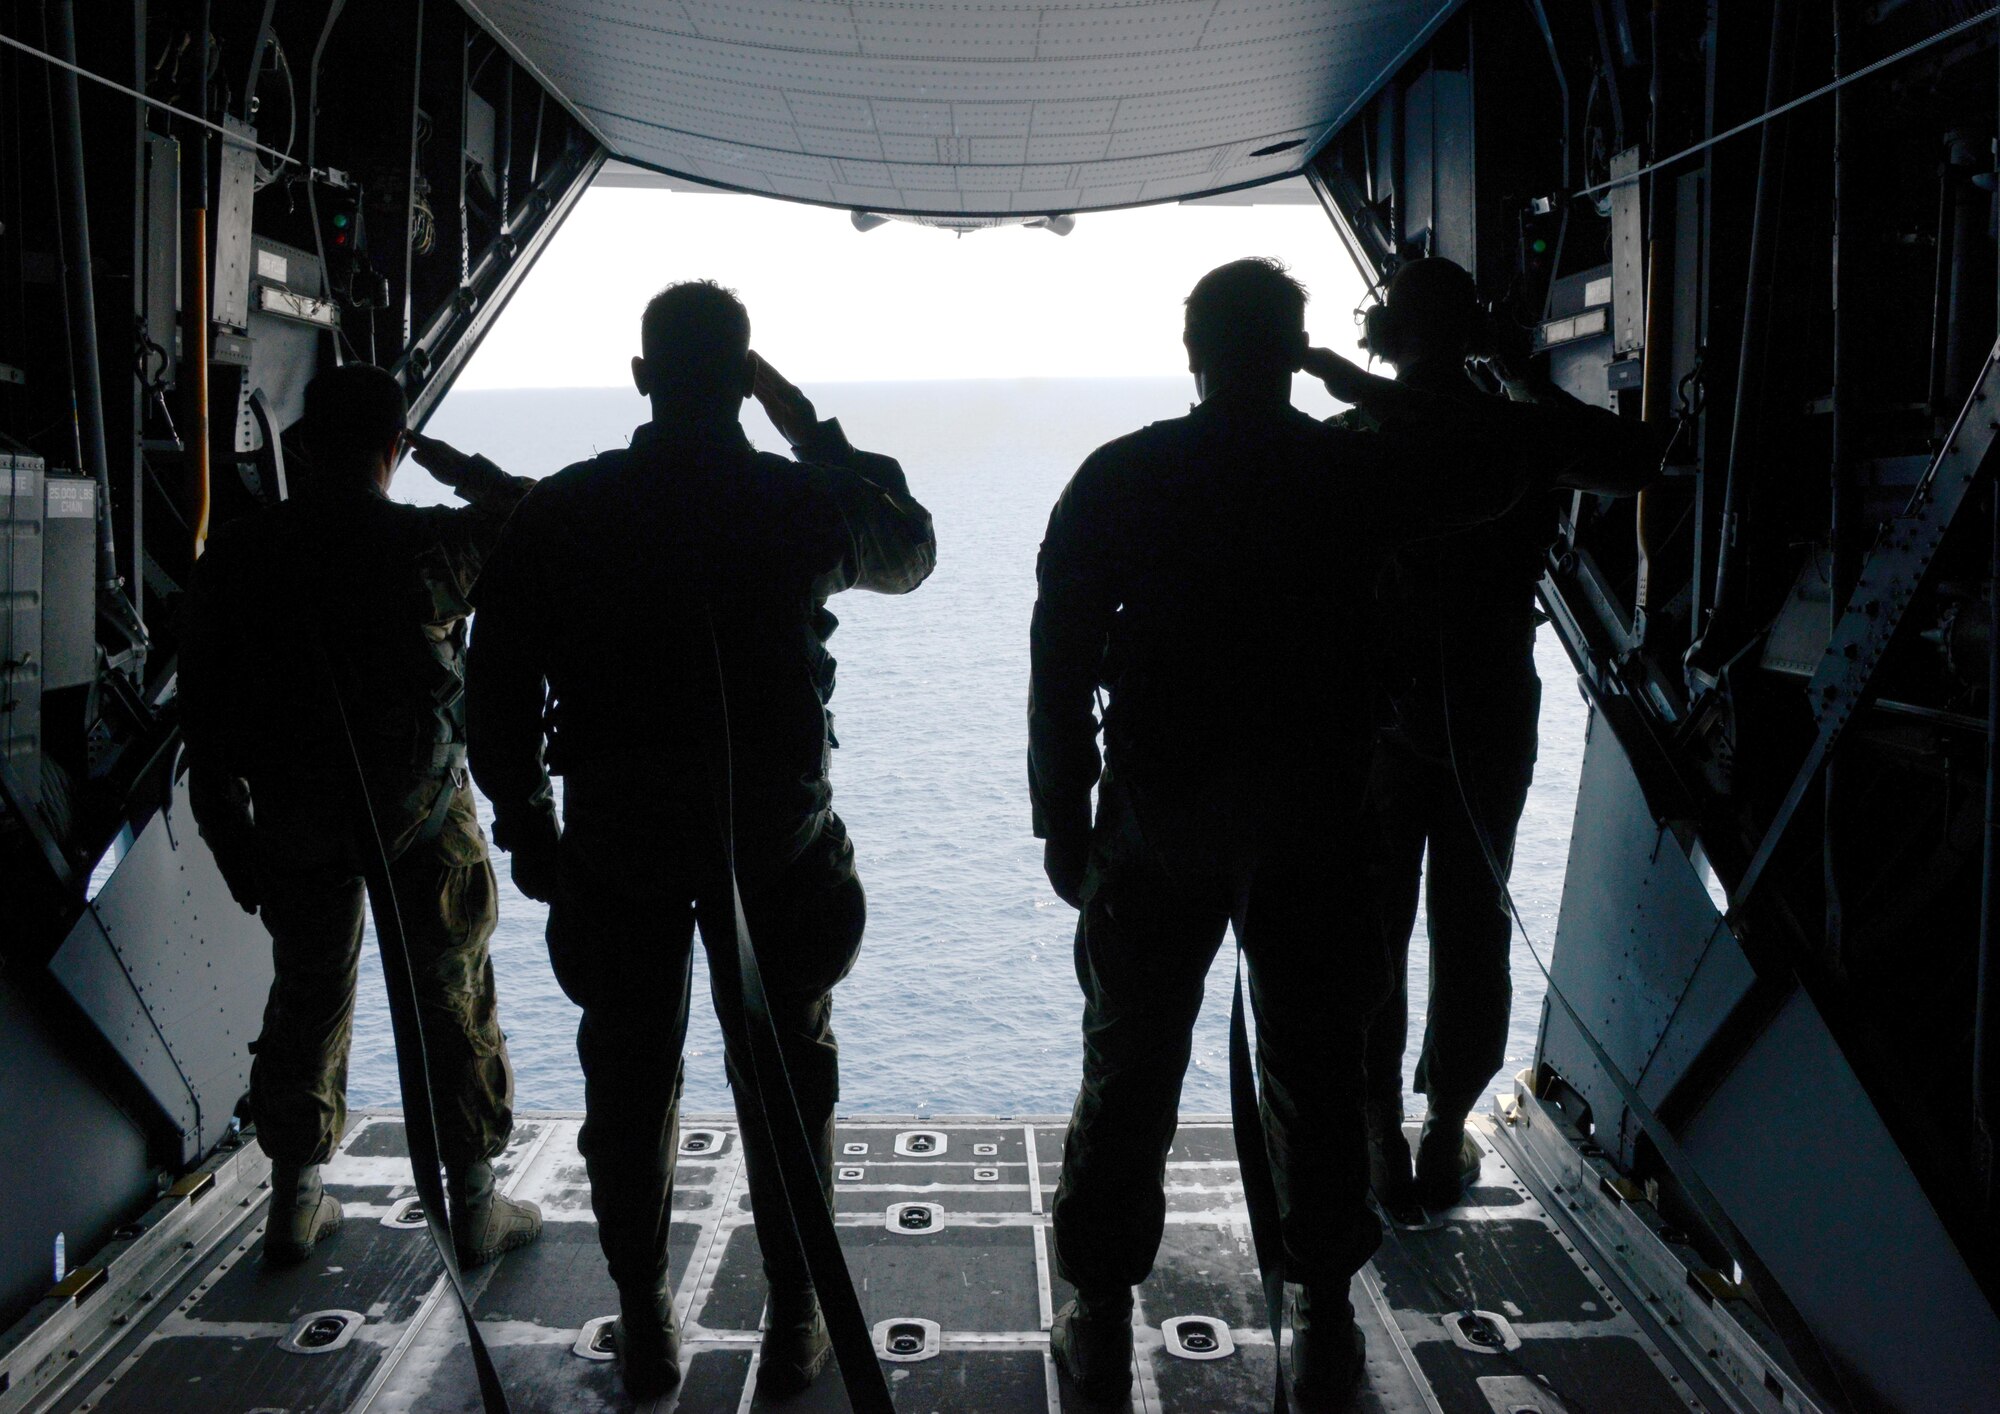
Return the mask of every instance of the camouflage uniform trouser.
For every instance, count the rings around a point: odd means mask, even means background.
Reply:
[[[252,1064],[250,1102],[261,1146],[274,1161],[308,1165],[328,1160],[345,1129],[347,1072],[363,925],[372,842],[362,842],[344,815],[330,815],[327,800],[345,801],[352,792],[257,791],[253,785],[261,914],[273,938],[275,974]],[[497,919],[496,883],[469,789],[459,788],[438,837],[410,844],[392,861],[390,880],[410,949],[443,1159],[452,1166],[499,1154],[512,1130],[513,1079],[499,1023],[488,943]],[[372,901],[379,925],[387,900],[376,896]]]

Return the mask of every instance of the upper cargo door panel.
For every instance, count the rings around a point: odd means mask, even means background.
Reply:
[[[467,9],[545,81],[614,155],[651,168],[729,188],[842,207],[924,215],[1030,216],[1177,200],[1291,175],[1456,7],[1459,0],[1081,0],[1059,3],[778,0],[464,0]]]

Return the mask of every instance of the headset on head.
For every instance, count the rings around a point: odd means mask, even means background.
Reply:
[[[1402,352],[1408,349],[1408,324],[1411,317],[1400,308],[1389,304],[1386,289],[1383,298],[1363,310],[1360,346],[1372,356],[1393,364],[1402,362]],[[1482,358],[1494,354],[1498,341],[1495,314],[1475,298],[1470,301],[1471,309],[1467,320],[1465,357]]]

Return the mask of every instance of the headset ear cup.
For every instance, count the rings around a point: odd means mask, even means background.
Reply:
[[[1390,360],[1392,338],[1393,320],[1386,302],[1367,307],[1364,313],[1363,344],[1367,351],[1375,357]]]

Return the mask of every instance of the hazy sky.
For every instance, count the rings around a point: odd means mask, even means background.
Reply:
[[[1159,207],[1080,216],[1068,237],[1017,227],[963,235],[894,222],[867,233],[855,232],[846,212],[748,196],[693,194],[641,189],[595,189],[584,197],[455,386],[465,388],[625,385],[643,303],[663,285],[686,278],[712,277],[737,290],[749,306],[758,350],[792,379],[809,382],[942,378],[1184,375],[1180,303],[1201,273],[1232,258],[1262,254],[1283,260],[1309,289],[1308,327],[1316,340],[1351,354],[1356,338],[1352,316],[1363,286],[1327,218],[1317,206]]]

